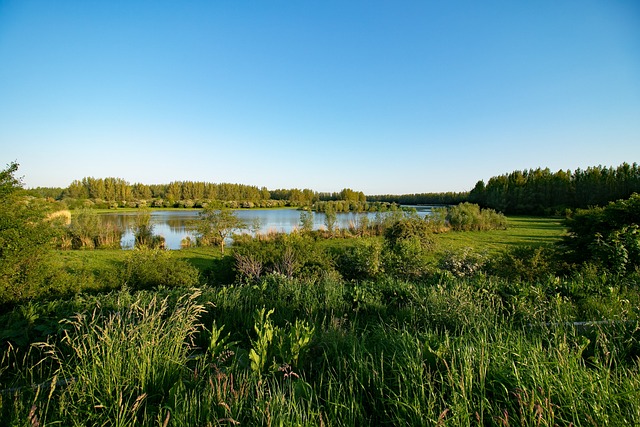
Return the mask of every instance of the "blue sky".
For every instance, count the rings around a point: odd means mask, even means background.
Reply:
[[[130,1],[0,0],[0,162],[19,161],[26,186],[67,186],[74,178],[113,176],[149,184],[183,180],[241,183],[276,188],[309,188],[319,191],[336,191],[348,187],[370,194],[468,191],[479,180],[516,170],[543,167],[555,170],[640,162],[640,3],[635,0],[519,1],[311,1]]]

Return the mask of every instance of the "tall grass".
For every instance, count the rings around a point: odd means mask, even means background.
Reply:
[[[620,308],[616,322],[602,322],[602,314],[584,301],[595,278],[552,279],[535,285],[482,277],[461,279],[445,274],[421,281],[408,281],[395,278],[348,282],[330,273],[306,280],[271,273],[247,284],[189,290],[174,287],[134,293],[126,290],[101,296],[81,297],[56,310],[83,313],[69,317],[47,343],[20,350],[5,347],[0,372],[1,425],[176,425],[445,426],[491,425],[502,426],[611,426],[640,424],[640,332],[633,309],[632,287],[619,286],[616,292],[600,292],[601,304]],[[38,325],[45,307],[34,305],[14,314]],[[576,320],[601,321],[574,326]]]

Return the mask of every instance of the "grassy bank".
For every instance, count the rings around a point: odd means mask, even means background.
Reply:
[[[235,251],[263,269],[254,276],[237,274],[233,250],[222,256],[217,248],[195,248],[178,251],[135,251],[105,250],[52,252],[47,262],[58,269],[51,286],[67,283],[67,294],[19,303],[0,316],[0,336],[3,343],[0,368],[0,424],[10,426],[56,425],[177,426],[191,425],[428,426],[556,426],[640,425],[640,274],[621,276],[587,266],[563,277],[552,274],[541,261],[520,266],[524,273],[536,268],[542,273],[526,279],[502,277],[489,268],[476,270],[451,269],[439,259],[449,252],[471,250],[498,261],[506,249],[530,246],[546,249],[565,233],[559,220],[527,217],[509,218],[508,230],[437,233],[422,263],[406,274],[402,266],[425,254],[414,244],[382,249],[383,237],[318,239],[294,235],[270,242],[239,244]],[[346,277],[356,269],[357,278]]]
[[[34,419],[43,424],[84,425],[308,425],[631,425],[640,422],[640,389],[637,302],[622,290],[600,297],[603,304],[619,307],[617,322],[577,328],[570,322],[578,320],[602,320],[604,313],[584,310],[584,300],[551,292],[509,297],[500,281],[441,279],[434,283],[385,280],[356,284],[329,277],[312,282],[269,275],[253,285],[194,290],[118,291],[51,303],[46,307],[24,307],[14,317],[31,315],[31,329],[54,328],[45,344],[4,349],[1,400],[3,425],[29,425]],[[560,284],[565,288],[593,286],[592,279],[575,279]],[[69,320],[57,322],[65,313]]]

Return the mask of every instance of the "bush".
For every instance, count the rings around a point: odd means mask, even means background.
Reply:
[[[71,242],[71,247],[75,249],[114,248],[120,248],[120,244],[123,232],[121,227],[113,223],[107,222],[103,222],[101,218],[94,210],[86,208],[81,210],[72,220],[67,230],[67,235]],[[65,249],[65,240],[63,239],[60,246]]]
[[[640,204],[640,195],[634,194],[628,199],[609,203],[605,208],[598,207],[585,210],[577,210],[571,217],[567,218],[568,235],[563,243],[568,250],[568,261],[579,263],[591,262],[608,269],[617,274],[626,274],[632,272],[640,266]]]
[[[506,251],[495,258],[490,264],[490,272],[495,275],[511,280],[517,280],[531,282],[539,281],[555,274],[556,270],[554,259],[556,255],[553,249],[546,247],[538,247],[524,246],[514,248]]]
[[[481,209],[478,205],[465,202],[458,205],[454,206],[448,208],[447,221],[453,230],[458,231],[482,231],[507,228],[507,222],[506,218],[502,213],[498,213],[492,209]]]
[[[143,289],[156,288],[162,286],[170,287],[177,286],[189,287],[197,285],[199,280],[199,274],[197,269],[184,261],[173,258],[170,252],[157,249],[143,249],[133,249],[125,260],[123,278],[124,282],[133,289]]]
[[[434,243],[431,224],[426,220],[416,217],[407,217],[394,222],[390,227],[385,230],[384,236],[386,241],[392,248],[399,244],[402,240],[415,239],[422,248],[431,248]]]
[[[39,292],[39,284],[44,281],[42,263],[59,228],[46,219],[51,209],[51,205],[40,200],[25,196],[21,188],[21,181],[13,176],[19,167],[16,163],[12,163],[4,170],[0,171],[0,304],[30,298]]]
[[[400,278],[418,278],[423,276],[431,271],[431,266],[429,262],[429,252],[423,245],[421,240],[416,236],[400,240],[393,246],[387,245],[384,250],[383,259],[384,271],[389,273],[393,276]]]
[[[347,280],[364,280],[373,278],[383,271],[382,266],[382,244],[377,240],[367,240],[357,239],[353,245],[339,247],[334,253],[337,271]]]
[[[281,274],[288,277],[304,277],[312,279],[321,277],[324,272],[334,269],[329,255],[313,241],[311,237],[297,233],[287,234],[279,234],[268,240],[263,240],[247,237],[238,238],[234,244],[236,260],[236,271],[240,278],[257,279],[262,273],[272,273]]]

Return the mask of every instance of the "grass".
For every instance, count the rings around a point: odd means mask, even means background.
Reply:
[[[491,255],[512,247],[520,245],[538,246],[558,242],[565,233],[561,218],[523,217],[508,217],[508,230],[457,232],[449,232],[436,235],[437,251],[451,250],[453,251],[471,247],[476,251]],[[97,273],[121,264],[125,258],[126,250],[100,250],[91,251],[76,250],[72,251],[56,251],[55,259],[61,264],[75,268],[79,266]],[[211,266],[212,262],[218,261],[222,258],[218,247],[202,247],[171,251],[174,257],[187,261],[202,272]],[[319,242],[327,248],[353,244],[352,239],[330,239]]]
[[[170,290],[132,292],[125,290],[105,295],[80,314],[69,318],[60,337],[40,346],[40,357],[20,359],[15,348],[4,351],[11,372],[0,373],[4,392],[0,392],[0,422],[8,426],[35,424],[46,425],[297,425],[325,426],[380,425],[456,426],[479,425],[520,426],[561,425],[569,426],[636,425],[640,422],[640,386],[638,330],[636,322],[595,326],[584,332],[562,324],[527,326],[527,318],[518,317],[486,280],[468,281],[449,279],[436,286],[387,279],[359,294],[354,307],[353,284],[329,278],[313,283],[281,277],[266,277],[254,286],[203,288],[201,292]],[[530,303],[531,317],[546,304],[572,304],[556,301],[554,296],[540,295]],[[37,389],[19,387],[27,381],[44,385]],[[254,366],[252,354],[261,356],[263,363]]]
[[[327,270],[313,276],[291,277],[272,273],[247,283],[204,281],[198,289],[166,286],[136,291],[126,287],[101,293],[78,292],[64,298],[23,303],[0,317],[0,333],[6,341],[0,352],[0,424],[8,426],[75,425],[168,426],[172,425],[359,426],[597,426],[640,425],[640,298],[637,275],[622,280],[605,272],[587,271],[565,278],[550,277],[531,283],[481,275],[459,278],[447,274],[411,279],[382,275],[364,280],[346,281]],[[439,234],[438,247],[453,250],[469,247],[492,254],[517,245],[544,245],[559,240],[564,232],[560,220],[512,216],[509,230]],[[109,283],[108,275],[118,275],[131,251],[55,251],[49,261],[62,267],[78,285]],[[206,278],[215,277],[232,257],[222,257],[217,248],[193,248],[164,254],[195,266]],[[351,245],[351,239],[321,241],[321,245]],[[572,321],[614,321],[574,327]]]
[[[556,243],[565,235],[566,231],[560,218],[524,217],[508,217],[508,228],[504,230],[457,232],[450,232],[436,235],[438,248],[455,251],[471,246],[476,252],[485,252],[490,255],[521,245],[537,246]]]

